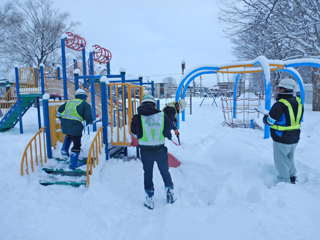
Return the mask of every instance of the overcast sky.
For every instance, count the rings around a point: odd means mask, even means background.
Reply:
[[[179,81],[181,77],[181,62],[185,60],[187,70],[200,65],[207,64],[219,65],[234,60],[231,54],[231,45],[228,39],[223,38],[222,27],[217,20],[218,6],[216,0],[103,0],[54,0],[53,7],[71,13],[71,20],[81,22],[74,33],[79,35],[87,41],[87,48],[88,52],[92,46],[97,44],[111,51],[112,55],[111,72],[116,75],[121,67],[126,68],[127,74],[134,77],[141,75],[157,82],[168,76],[172,76]],[[205,84],[211,77],[203,76]]]

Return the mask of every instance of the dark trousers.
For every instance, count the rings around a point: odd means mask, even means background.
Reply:
[[[154,188],[153,179],[153,170],[154,162],[157,162],[158,168],[162,177],[165,187],[172,187],[173,183],[169,171],[167,149],[164,145],[159,151],[159,148],[155,149],[141,149],[141,160],[143,164],[144,176],[144,186],[145,190],[151,190]]]
[[[73,143],[74,144],[71,150],[73,152],[80,153],[81,149],[81,136],[76,136],[68,135]]]

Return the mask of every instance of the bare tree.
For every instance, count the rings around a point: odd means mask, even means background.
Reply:
[[[163,79],[163,82],[167,84],[167,88],[170,95],[171,96],[174,92],[174,91],[176,88],[176,79],[171,76],[169,77],[167,77]]]
[[[69,13],[63,12],[62,13],[57,9],[52,9],[52,2],[48,0],[26,0],[23,4],[17,0],[13,3],[16,8],[16,14],[22,17],[20,23],[13,26],[8,29],[5,35],[6,41],[3,42],[0,54],[6,60],[8,68],[15,66],[28,67],[39,66],[42,64],[53,66],[61,61],[61,53],[57,51],[61,48],[61,42],[60,42],[62,34],[70,30],[80,23],[69,21]]]
[[[9,31],[7,30],[11,28],[15,25],[20,23],[21,19],[18,14],[14,11],[14,8],[12,3],[7,3],[9,4],[5,4],[3,8],[0,8],[0,48],[5,40],[6,33]]]
[[[234,54],[241,60],[247,60],[252,59],[260,55],[263,55],[270,59],[279,59],[283,60],[308,57],[320,57],[320,5],[319,1],[311,0],[225,0],[221,7],[221,11],[220,20],[228,25],[225,31],[226,37],[231,38],[234,45]],[[303,78],[310,82],[312,77],[314,93],[314,103],[320,103],[320,75],[316,72],[310,75],[310,71],[314,68],[304,68],[301,74]],[[320,111],[320,104],[313,104],[313,111]]]
[[[10,29],[14,27],[21,22],[21,17],[17,14],[16,13],[14,7],[12,3],[7,3],[1,8],[0,9],[0,60],[1,70],[3,71],[5,70],[4,65],[6,61],[5,60],[1,54],[4,50],[4,44],[6,40],[6,38],[8,34],[9,29]]]

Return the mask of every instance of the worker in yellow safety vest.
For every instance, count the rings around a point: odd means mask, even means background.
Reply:
[[[146,195],[146,201],[144,202],[144,206],[150,209],[154,209],[153,195],[154,197],[153,168],[155,162],[156,162],[164,183],[167,201],[167,203],[172,204],[174,203],[176,199],[174,195],[174,187],[169,169],[167,148],[165,145],[165,137],[170,140],[172,139],[171,130],[173,129],[173,125],[169,118],[162,112],[156,109],[156,101],[152,95],[145,95],[142,100],[141,105],[137,110],[137,114],[134,115],[131,122],[131,132],[138,140],[139,147],[141,152],[141,160],[143,165],[144,175],[144,187]]]
[[[296,81],[289,78],[287,78],[280,81],[277,87],[277,94],[276,98],[277,102],[273,105],[269,113],[264,116],[263,120],[264,124],[271,126],[271,136],[273,139],[273,149],[275,166],[278,172],[277,178],[279,182],[285,182],[295,184],[297,180],[295,164],[294,163],[294,153],[300,138],[300,122],[303,115],[304,108],[299,97],[294,97],[294,90],[297,85]]]
[[[62,132],[66,135],[61,151],[61,155],[65,157],[70,158],[70,163],[69,168],[73,170],[74,169],[84,164],[78,162],[79,155],[81,150],[81,142],[82,132],[84,127],[82,122],[85,120],[88,125],[93,123],[92,109],[89,103],[86,102],[87,96],[86,92],[79,88],[75,94],[75,99],[68,101],[59,107],[57,113],[58,116],[61,120],[61,126]],[[69,149],[72,141],[74,146],[71,149],[71,155],[69,155]]]

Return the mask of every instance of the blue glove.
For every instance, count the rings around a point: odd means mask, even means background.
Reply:
[[[136,139],[137,137],[137,135],[133,134],[132,134]]]
[[[57,117],[60,118],[61,118],[61,113],[59,112],[57,112]]]

